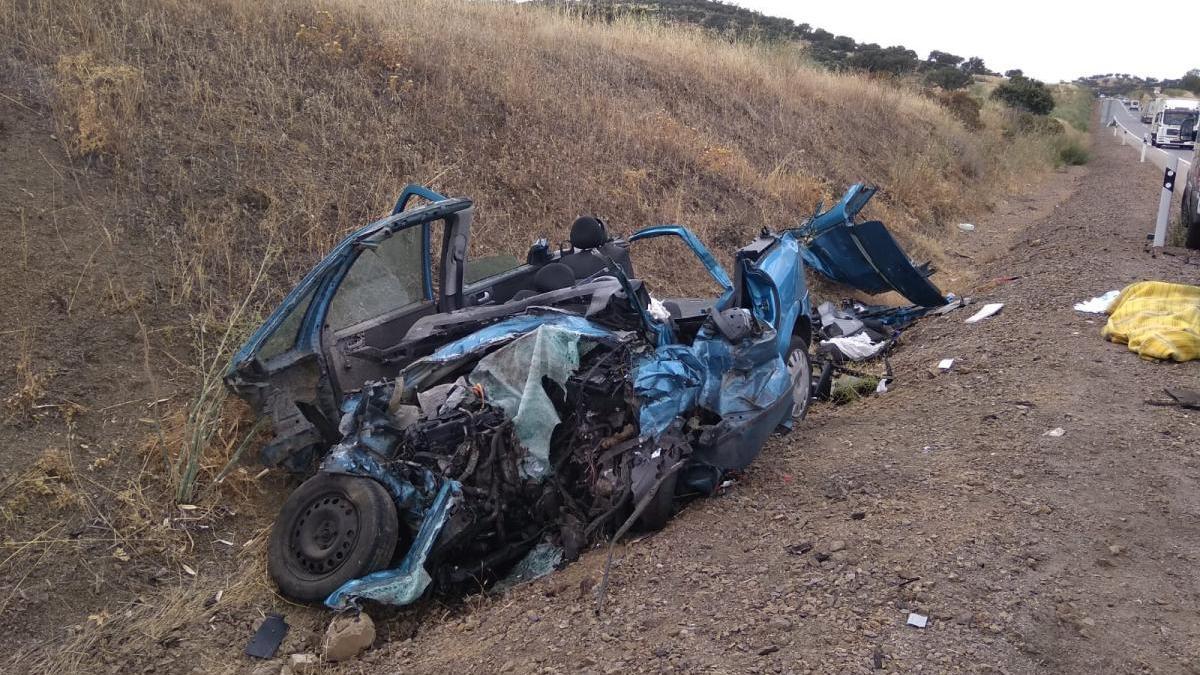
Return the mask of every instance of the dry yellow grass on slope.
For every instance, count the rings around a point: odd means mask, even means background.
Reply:
[[[402,184],[424,182],[446,193],[474,197],[480,207],[477,247],[521,249],[538,234],[561,239],[572,216],[593,210],[625,231],[658,221],[686,222],[718,248],[730,249],[762,226],[791,224],[810,211],[818,196],[833,197],[854,180],[877,181],[886,191],[879,210],[920,257],[940,259],[937,240],[957,215],[979,210],[1013,179],[1049,165],[1039,138],[1002,137],[1002,122],[971,133],[936,103],[898,85],[815,69],[794,48],[723,43],[696,32],[641,23],[594,24],[520,5],[420,0],[354,3],[145,0],[93,3],[76,0],[6,0],[0,22],[9,62],[32,66],[36,85],[49,92],[69,149],[112,167],[128,187],[128,214],[149,237],[175,251],[170,301],[201,304],[227,317],[270,249],[279,251],[263,301],[272,301],[347,230],[384,213]]]

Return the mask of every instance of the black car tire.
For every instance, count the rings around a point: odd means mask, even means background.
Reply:
[[[639,516],[637,523],[640,529],[647,531],[657,531],[663,529],[674,513],[674,500],[679,472],[675,471],[665,478],[659,486],[657,491],[649,503]]]
[[[799,422],[804,419],[810,406],[812,397],[812,370],[807,343],[801,338],[793,335],[785,359],[785,363],[792,378],[793,396],[793,406],[790,416],[793,422]],[[796,402],[796,398],[801,398],[803,402]],[[798,391],[802,396],[797,396]]]
[[[1193,202],[1197,199],[1197,195],[1190,193],[1192,192],[1185,187],[1181,208],[1181,224],[1186,227],[1185,238],[1185,246],[1190,249],[1200,249],[1200,217],[1197,217],[1196,210],[1196,206]]]
[[[284,596],[302,602],[321,602],[346,582],[384,568],[392,560],[399,538],[398,516],[394,502],[381,484],[368,478],[336,474],[319,473],[302,483],[285,501],[273,529],[268,549],[268,572]]]

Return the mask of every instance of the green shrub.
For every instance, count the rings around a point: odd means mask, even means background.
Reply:
[[[1031,134],[1039,134],[1049,136],[1057,136],[1064,133],[1063,125],[1059,120],[1041,115],[1034,114],[1021,110],[1017,110],[1015,120],[1015,130],[1020,133]]]
[[[963,123],[965,127],[973,131],[981,129],[983,125],[980,117],[981,105],[974,97],[964,91],[952,91],[938,94],[934,97],[937,101]]]
[[[1023,77],[1015,77],[997,86],[991,94],[992,98],[1000,101],[1011,107],[1021,109],[1037,115],[1045,115],[1051,112],[1055,106],[1055,101],[1051,93],[1043,83],[1037,80]]]
[[[972,83],[973,79],[970,74],[955,68],[938,68],[928,73],[925,78],[926,83],[933,86],[937,86],[948,91],[960,89]]]
[[[1086,147],[1080,142],[1074,139],[1069,139],[1059,147],[1058,153],[1059,159],[1063,164],[1070,165],[1082,165],[1087,163],[1090,158],[1090,153]]]

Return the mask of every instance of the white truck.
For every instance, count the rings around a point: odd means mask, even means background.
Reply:
[[[1152,104],[1148,112],[1151,117],[1149,135],[1149,141],[1152,146],[1174,145],[1191,148],[1195,146],[1197,119],[1200,114],[1200,100],[1158,98]]]

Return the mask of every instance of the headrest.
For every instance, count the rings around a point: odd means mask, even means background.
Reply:
[[[603,222],[592,216],[581,216],[572,223],[570,234],[570,242],[574,248],[581,250],[597,248],[607,241],[607,235]]]
[[[533,281],[535,288],[540,292],[546,292],[571,287],[575,282],[575,277],[570,267],[563,263],[553,262],[545,265],[536,272]]]

